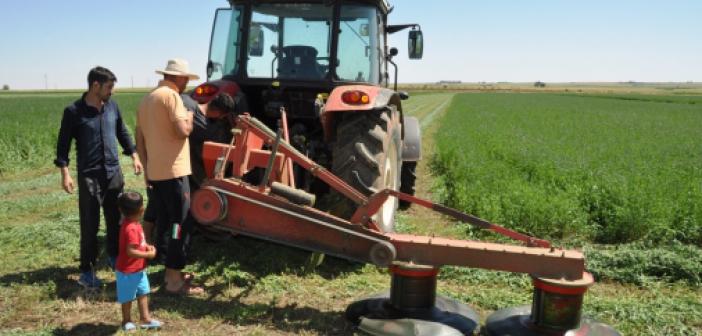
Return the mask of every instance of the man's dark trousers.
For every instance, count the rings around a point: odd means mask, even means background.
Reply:
[[[109,257],[116,258],[118,252],[119,226],[120,215],[117,204],[117,198],[122,191],[124,184],[121,170],[108,177],[104,169],[97,172],[92,172],[78,175],[79,207],[79,212],[81,232],[80,239],[80,268],[82,272],[94,271],[98,253],[98,245],[97,234],[99,230],[100,216],[100,210],[103,209],[106,226],[106,249]]]
[[[157,259],[165,259],[166,268],[181,270],[186,265],[192,231],[194,224],[189,214],[190,204],[190,189],[188,175],[172,179],[159,181],[148,181],[152,187],[149,193],[149,200],[143,220],[156,224],[156,231]]]

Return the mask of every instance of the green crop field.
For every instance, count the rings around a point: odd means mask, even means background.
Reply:
[[[5,176],[38,168],[50,166],[55,156],[55,143],[64,108],[80,97],[80,92],[61,92],[57,93],[0,93],[0,115],[2,119],[0,127],[0,176]],[[123,112],[126,122],[133,126],[136,107],[144,93],[119,93],[115,98]]]
[[[589,269],[598,280],[585,297],[584,314],[608,323],[626,335],[702,335],[702,171],[702,114],[701,96],[673,95],[647,95],[629,92],[578,94],[572,89],[567,93],[490,93],[420,92],[406,102],[405,113],[419,117],[423,132],[424,158],[419,167],[418,193],[520,231],[551,239],[557,244],[585,250]],[[63,107],[79,97],[77,92],[31,93],[0,93],[0,335],[100,335],[117,333],[119,325],[119,306],[115,303],[114,274],[104,265],[97,272],[108,284],[98,293],[86,293],[76,285],[79,229],[76,197],[62,192],[58,171],[52,166],[56,137]],[[242,237],[215,243],[196,236],[193,247],[193,262],[188,268],[207,286],[207,297],[175,298],[154,292],[151,305],[154,315],[167,323],[163,335],[351,335],[356,332],[342,318],[345,307],[354,300],[389,289],[389,278],[384,270],[331,258],[315,269],[305,267],[309,253]],[[531,302],[530,278],[525,275],[445,266],[439,276],[438,292],[473,306],[484,319],[495,310]],[[398,230],[468,239],[503,240],[415,207],[399,213]],[[115,96],[132,130],[136,105],[144,93],[117,92]],[[152,288],[158,289],[163,275],[163,266],[149,267]],[[124,160],[128,188],[144,191],[140,179],[128,169]]]
[[[441,173],[444,189],[443,199],[450,205],[539,236],[602,243],[622,243],[634,241],[649,241],[655,243],[678,242],[702,245],[702,137],[702,107],[687,100],[668,99],[664,97],[580,96],[566,96],[547,94],[465,94],[457,97],[439,132],[436,167]]]

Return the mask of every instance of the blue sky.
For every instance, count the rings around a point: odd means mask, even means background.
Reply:
[[[537,80],[549,82],[585,81],[702,81],[702,0],[609,1],[503,0],[478,1],[468,0],[395,0],[390,24],[421,23],[426,43],[424,60],[406,60],[406,32],[399,33],[389,41],[401,51],[398,58],[400,82],[434,82],[439,80],[531,82]],[[154,86],[159,77],[153,71],[164,67],[167,59],[177,57],[188,59],[194,71],[204,76],[211,26],[215,9],[228,5],[224,0],[193,1],[177,0],[63,1],[37,0],[3,1],[0,5],[0,85],[7,84],[14,89],[43,89],[47,84],[50,89],[83,88],[87,72],[93,65],[103,65],[114,71],[119,78],[118,87],[137,87]]]

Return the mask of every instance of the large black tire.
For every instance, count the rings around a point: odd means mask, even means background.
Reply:
[[[401,126],[399,114],[395,106],[391,106],[381,111],[359,112],[351,112],[340,115],[336,130],[336,140],[333,147],[332,172],[339,177],[364,194],[369,195],[386,188],[398,190],[400,185],[401,148]],[[385,232],[394,232],[394,218],[398,203],[396,197],[390,197],[374,218],[379,227]],[[342,196],[336,195],[335,203],[331,208],[333,213],[338,216],[349,219],[356,209],[356,205],[348,199]]]
[[[401,177],[400,192],[411,195],[415,196],[415,188],[416,174],[417,162],[403,162],[401,172]],[[412,203],[406,201],[400,200],[399,203],[399,208],[404,210],[409,208]]]

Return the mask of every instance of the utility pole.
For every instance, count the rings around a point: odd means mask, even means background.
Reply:
[[[131,76],[131,87],[133,90],[134,86],[134,78],[135,77]]]
[[[44,76],[45,82],[45,90],[48,90],[48,76],[45,72]]]

